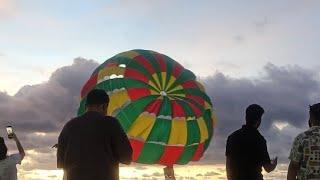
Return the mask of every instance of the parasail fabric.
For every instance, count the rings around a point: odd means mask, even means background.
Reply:
[[[83,87],[81,93],[81,101],[78,113],[80,115],[85,112],[85,103],[87,93],[93,89],[102,89],[106,91],[110,97],[110,103],[106,114],[117,118],[128,136],[133,149],[133,161],[145,164],[160,164],[168,166],[175,164],[186,164],[191,161],[198,161],[206,150],[211,140],[216,120],[211,101],[205,92],[204,88],[196,79],[194,74],[169,57],[165,55],[152,51],[146,50],[133,50],[121,53],[109,59],[102,64],[95,70],[90,78]]]

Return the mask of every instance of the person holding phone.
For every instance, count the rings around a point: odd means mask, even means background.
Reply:
[[[264,112],[264,110],[261,106],[256,104],[252,104],[246,108],[246,124],[242,126],[242,128],[234,132],[228,137],[226,145],[226,160],[227,180],[263,180],[262,167],[269,173],[275,169],[277,165],[277,157],[272,160],[270,159],[265,138],[261,135],[258,129],[260,126]]]
[[[7,128],[8,138],[14,140],[16,143],[19,153],[17,154],[7,155],[7,150],[8,150],[3,138],[1,136],[0,139],[0,180],[17,180],[17,170],[16,166],[17,164],[21,164],[21,162],[24,158],[25,157],[25,153],[23,148],[18,138],[14,132],[11,126],[8,126]]]

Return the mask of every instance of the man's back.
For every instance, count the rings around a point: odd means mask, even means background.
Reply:
[[[271,162],[270,160],[266,145],[266,142],[262,135],[259,133],[257,129],[250,127],[245,125],[240,129],[236,131],[229,136],[227,141],[226,154],[230,159],[231,163],[231,167],[233,180],[259,180],[264,178],[261,173],[263,164]]]
[[[59,137],[58,154],[57,153],[58,163],[58,167],[66,170],[68,180],[84,180],[91,179],[100,180],[111,179],[109,180],[118,179],[118,166],[119,162],[126,163],[131,161],[131,157],[132,149],[126,136],[117,120],[111,117],[106,117],[97,112],[88,112],[85,114],[77,118],[73,119],[66,124]]]
[[[291,151],[289,159],[292,161],[297,162],[299,165],[298,173],[297,175],[298,179],[320,179],[320,126],[315,126],[297,136],[294,142],[293,147]]]

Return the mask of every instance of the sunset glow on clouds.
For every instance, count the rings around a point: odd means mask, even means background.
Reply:
[[[217,165],[199,165],[181,166],[175,167],[176,180],[226,180],[225,165],[219,164]],[[121,179],[126,180],[163,180],[163,173],[162,168],[164,167],[158,166],[135,166],[131,167],[120,167],[120,175]],[[59,170],[41,170],[37,169],[29,171],[24,171],[22,167],[20,170],[19,177],[25,180],[58,180],[62,178],[63,172]],[[265,180],[285,179],[287,171],[287,164],[280,164],[277,169],[273,172],[268,175],[265,171],[263,174]]]

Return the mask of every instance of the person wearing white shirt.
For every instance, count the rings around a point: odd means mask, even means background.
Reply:
[[[7,147],[2,137],[0,137],[0,180],[17,180],[17,170],[16,165],[21,163],[25,155],[24,149],[23,148],[20,142],[15,134],[13,132],[12,138],[16,143],[19,153],[17,154],[7,155]]]

